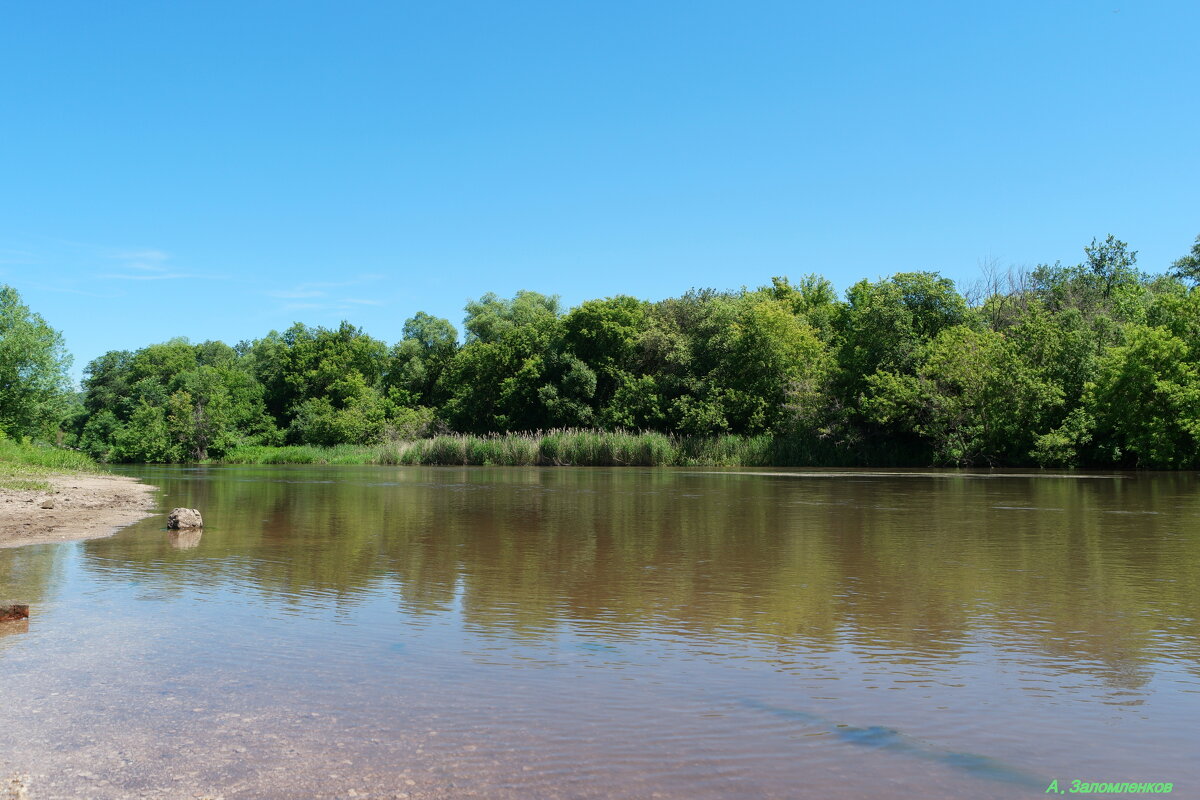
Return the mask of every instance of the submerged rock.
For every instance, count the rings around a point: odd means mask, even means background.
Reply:
[[[169,513],[167,521],[167,527],[173,530],[199,528],[203,526],[202,518],[200,513],[197,509],[179,508],[175,508]]]
[[[0,605],[0,621],[7,621],[27,619],[29,616],[29,605],[18,604],[16,605]]]

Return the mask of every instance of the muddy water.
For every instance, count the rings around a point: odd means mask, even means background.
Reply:
[[[1200,796],[1200,478],[1195,475],[1088,475],[676,470],[245,467],[141,470],[163,493],[160,505],[202,508],[207,525],[202,534],[168,535],[159,515],[104,540],[0,551],[0,596],[34,604],[28,623],[0,625],[0,776],[26,775],[30,798],[218,797],[759,798],[1013,798],[1043,796],[1050,781],[1172,781],[1175,796]]]

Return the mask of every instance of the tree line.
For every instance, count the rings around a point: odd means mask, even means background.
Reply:
[[[825,452],[877,453],[884,444],[898,464],[1200,468],[1200,240],[1164,274],[1145,274],[1127,244],[1109,236],[1084,248],[1084,261],[986,275],[965,294],[937,272],[905,272],[852,285],[840,299],[831,282],[817,275],[736,291],[695,290],[656,303],[625,296],[591,300],[565,311],[556,297],[525,290],[508,299],[489,294],[466,304],[462,342],[450,321],[419,312],[405,322],[401,341],[389,345],[345,321],[335,329],[301,324],[233,345],[177,339],[136,350],[109,352],[86,365],[82,390],[71,405],[50,382],[31,406],[1,395],[0,429],[20,433],[52,418],[62,440],[101,460],[167,462],[218,459],[237,445],[368,444],[446,432],[497,433],[573,428],[662,432],[678,436],[767,435],[820,444]],[[0,371],[7,370],[8,334],[0,327]],[[0,301],[20,304],[7,288]]]

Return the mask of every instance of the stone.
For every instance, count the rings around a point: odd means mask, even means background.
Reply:
[[[167,527],[172,530],[198,528],[203,526],[202,518],[200,513],[197,509],[179,508],[175,508],[169,513],[167,521]]]
[[[42,509],[53,509],[55,506],[55,499],[51,497],[44,500],[39,504]]]
[[[0,621],[8,621],[21,620],[29,618],[29,605],[17,604],[15,605],[0,605]]]

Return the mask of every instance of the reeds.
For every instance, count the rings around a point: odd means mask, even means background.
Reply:
[[[225,463],[258,464],[374,464],[397,465],[568,466],[793,466],[850,464],[854,456],[794,438],[769,435],[676,436],[650,431],[609,431],[590,429],[558,429],[523,433],[471,434],[447,434],[411,441],[394,441],[376,445],[341,445],[333,447],[299,446],[276,447],[248,446],[232,449],[221,461]]]

